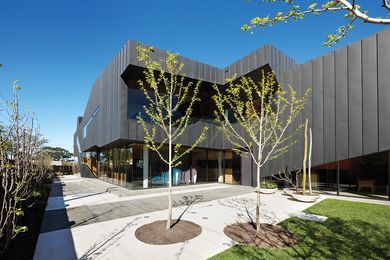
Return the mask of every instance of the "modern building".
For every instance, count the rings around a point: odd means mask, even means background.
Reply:
[[[205,141],[183,159],[180,171],[189,171],[191,176],[197,174],[196,183],[219,182],[247,185],[252,185],[256,182],[253,164],[249,158],[235,154],[213,120],[212,85],[216,84],[222,86],[226,84],[226,78],[233,76],[259,77],[261,70],[273,71],[281,87],[291,84],[301,96],[306,89],[311,88],[309,102],[294,124],[299,126],[307,117],[313,133],[313,183],[320,188],[367,191],[385,194],[389,193],[390,171],[389,163],[390,137],[390,30],[386,30],[331,52],[302,64],[297,64],[294,60],[270,45],[265,45],[225,68],[219,68],[179,56],[179,60],[184,63],[183,75],[189,80],[203,80],[200,96],[202,102],[196,105],[191,123],[182,144],[190,146],[205,125],[209,130]],[[84,115],[77,118],[77,129],[74,136],[75,153],[79,158],[82,176],[95,177],[131,188],[144,188],[164,185],[164,173],[166,167],[154,152],[148,150],[143,144],[143,130],[136,120],[136,116],[144,114],[142,106],[147,104],[136,82],[142,75],[145,66],[137,58],[137,46],[143,44],[129,40],[93,85]],[[293,145],[288,153],[269,163],[262,170],[263,177],[272,175],[287,167],[293,170],[302,168],[303,146],[303,131],[298,136],[299,142]],[[152,59],[164,60],[167,52],[156,48],[151,48]],[[195,182],[192,177],[185,181]],[[179,179],[176,184],[182,183]]]

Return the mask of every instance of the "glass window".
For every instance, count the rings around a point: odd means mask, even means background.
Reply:
[[[100,176],[98,176],[104,180],[106,180],[108,171],[108,156],[106,151],[104,150],[100,152],[99,157]]]
[[[206,149],[194,149],[192,152],[191,160],[192,164],[192,169],[194,169],[192,172],[193,177],[195,181],[194,176],[196,176],[196,180],[194,183],[201,182],[207,182],[207,156]]]
[[[130,147],[126,147],[126,156],[124,160],[125,160],[125,165],[126,169],[125,170],[126,174],[126,178],[127,184],[133,181],[133,148],[129,146]]]
[[[226,152],[225,150],[224,169],[224,175],[225,183],[232,184],[239,184],[241,175],[240,171],[241,167],[241,159],[239,155],[231,150],[227,150]]]
[[[191,162],[190,157],[191,159],[190,153],[188,153],[184,155],[183,155],[180,160],[181,163],[177,166],[176,167],[175,172],[177,172],[174,176],[174,183],[175,185],[186,184],[190,184],[191,182]],[[184,154],[187,148],[181,148],[179,151],[180,154]]]
[[[149,105],[148,104],[147,99],[146,99],[144,94],[141,90],[132,88],[128,88],[128,107],[127,114],[129,119],[135,119],[138,117],[136,116],[141,116],[146,122],[150,121],[150,119],[148,115],[144,112],[143,106]]]
[[[83,138],[85,138],[87,134],[89,125],[90,125],[93,120],[98,114],[100,110],[100,106],[98,106],[93,113],[86,123],[83,128]]]
[[[222,166],[221,155],[220,151],[216,150],[208,150],[207,154],[208,158],[207,162],[208,170],[208,177],[207,181],[210,182],[217,182],[218,180],[220,170],[219,172],[219,170],[221,167]]]
[[[142,188],[143,186],[143,163],[144,165],[143,158],[143,145],[141,144],[135,144],[131,146],[132,152],[132,156],[127,158],[131,160],[132,170],[132,184],[134,188]]]
[[[157,152],[153,151],[150,151],[149,155],[150,173],[151,183],[152,187],[169,185],[168,184],[168,165],[164,162],[162,161]],[[160,152],[164,158],[168,158],[168,148],[169,147],[165,146],[160,150]]]

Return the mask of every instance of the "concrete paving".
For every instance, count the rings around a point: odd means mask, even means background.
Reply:
[[[255,204],[256,198],[253,188],[243,186],[220,184],[210,184],[175,187],[173,194],[174,203],[175,207],[173,211],[174,217],[182,215],[181,219],[193,221],[202,227],[202,234],[189,241],[166,246],[150,245],[140,242],[134,235],[136,229],[141,225],[166,218],[167,194],[164,188],[136,191],[127,190],[108,183],[93,179],[83,179],[77,176],[66,176],[57,181],[53,186],[43,222],[35,253],[34,259],[149,259],[206,259],[236,244],[222,232],[226,225],[240,221],[248,221],[255,218]],[[287,218],[294,216],[321,221],[322,216],[303,216],[302,211],[314,204],[308,203],[301,203],[290,198],[279,192],[272,195],[262,195],[261,216],[261,222],[275,224]],[[323,195],[319,201],[330,196]]]

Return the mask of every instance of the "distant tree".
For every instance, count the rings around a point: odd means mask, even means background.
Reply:
[[[313,0],[303,1],[306,7],[302,9],[300,5],[295,5],[300,1],[288,0],[263,0],[259,3],[264,3],[269,4],[275,2],[283,2],[290,7],[288,12],[283,12],[279,11],[276,15],[272,16],[269,15],[265,17],[255,17],[250,20],[249,24],[244,24],[241,28],[242,31],[248,31],[257,27],[264,28],[267,26],[272,26],[281,22],[287,22],[291,20],[297,21],[305,18],[305,16],[310,14],[318,16],[322,13],[336,13],[343,12],[346,23],[336,29],[334,33],[328,35],[326,41],[322,44],[329,47],[337,43],[338,41],[346,36],[350,30],[355,28],[354,22],[359,20],[363,23],[367,23],[383,25],[390,25],[390,18],[383,18],[379,16],[376,17],[368,15],[368,10],[366,10],[357,4],[358,0],[342,0],[320,1]],[[388,0],[375,1],[375,4],[380,5],[379,3],[382,2],[382,6],[385,12],[389,15],[390,7]],[[374,1],[367,1],[363,4],[373,4]]]
[[[307,90],[302,98],[297,96],[297,92],[290,85],[287,90],[282,90],[277,83],[273,73],[266,73],[262,70],[262,79],[258,82],[254,82],[251,78],[241,77],[236,84],[233,79],[229,79],[229,84],[226,90],[220,90],[218,86],[213,86],[217,93],[213,96],[217,109],[215,112],[216,120],[228,141],[234,146],[234,150],[239,153],[245,151],[250,155],[256,167],[257,184],[256,223],[256,229],[260,232],[260,190],[261,170],[265,163],[278,157],[287,152],[289,147],[295,142],[294,138],[294,134],[302,125],[298,126],[293,132],[287,133],[288,126],[291,126],[297,115],[303,110],[308,98],[309,90]],[[230,110],[233,116],[229,116],[228,110]]]
[[[152,124],[147,124],[142,116],[137,117],[138,123],[142,125],[145,135],[145,142],[148,148],[157,153],[162,162],[168,165],[168,183],[169,187],[168,192],[168,216],[166,229],[170,229],[172,224],[172,168],[181,164],[181,158],[190,152],[200,143],[205,139],[205,135],[208,129],[207,127],[204,128],[195,142],[189,148],[181,149],[180,137],[182,137],[186,130],[191,116],[193,105],[200,100],[198,97],[198,91],[202,81],[198,81],[195,85],[193,82],[186,82],[184,76],[179,76],[183,69],[184,64],[179,62],[176,54],[167,52],[167,58],[163,61],[155,61],[151,59],[150,53],[151,49],[144,47],[139,47],[138,50],[139,55],[138,59],[145,63],[147,69],[144,72],[145,80],[140,80],[139,84],[145,96],[148,101],[148,105],[143,107],[146,114],[150,119]],[[155,137],[157,132],[162,133],[163,140],[156,142]],[[166,146],[168,146],[168,158],[164,157],[161,151]],[[181,110],[179,109],[185,106],[185,113],[179,116],[174,116]]]
[[[67,150],[63,148],[59,147],[54,147],[46,146],[44,147],[43,148],[43,152],[45,152],[55,161],[65,161],[71,159],[73,156],[73,154]]]

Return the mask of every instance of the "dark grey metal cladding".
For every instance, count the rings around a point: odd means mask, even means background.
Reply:
[[[276,174],[278,173],[285,168],[285,156],[284,155],[280,156],[272,161],[272,168],[270,171],[271,174]],[[281,75],[280,81],[280,85],[281,89],[286,90],[286,86],[287,87],[285,84],[286,80],[286,76],[283,72]],[[284,111],[280,116],[280,120],[284,121],[287,120],[286,111]]]
[[[348,51],[347,47],[344,47],[335,51],[335,62],[334,66],[335,76],[335,119],[336,147],[336,160],[342,160],[348,158],[348,64]]]
[[[348,46],[348,84],[349,126],[349,157],[355,157],[363,155],[363,117],[362,113],[363,109],[362,98],[362,61],[361,56],[362,52],[361,45],[361,40]]]
[[[197,146],[199,147],[219,149],[223,149],[227,148],[223,138],[223,133],[218,128],[216,124],[211,123],[203,121],[199,121],[189,125],[183,136],[176,141],[179,142],[184,146],[191,146],[197,139],[202,130],[206,127],[208,128],[207,134],[207,138],[202,143]],[[129,120],[129,140],[138,141],[144,141],[144,131],[142,127],[134,120]],[[164,138],[161,131],[156,131],[155,142],[161,142]],[[147,124],[150,131],[152,128],[152,124]]]
[[[378,90],[379,122],[379,150],[381,151],[390,149],[390,61],[390,30],[386,30],[381,32],[377,34],[378,62]]]
[[[294,135],[295,138],[293,138],[297,141],[293,146],[293,169],[297,169],[302,168],[303,152],[303,129],[301,126],[304,121],[303,117],[302,112],[300,112],[295,119],[293,123],[293,131],[296,131]],[[292,86],[296,91],[299,97],[303,96],[302,95],[302,76],[303,66],[301,65],[297,65],[293,71],[293,81]]]
[[[226,78],[235,74],[239,77],[268,63],[275,72],[282,87],[289,82],[301,96],[308,87],[312,89],[309,102],[293,126],[301,124],[307,116],[313,129],[313,166],[344,159],[390,149],[390,29],[379,33],[301,65],[296,65],[294,61],[270,45],[266,45],[256,50],[225,69],[221,69],[183,57],[179,57],[185,64],[185,74],[191,78],[224,84]],[[85,150],[96,146],[100,147],[120,139],[143,141],[143,132],[137,123],[127,118],[127,87],[121,78],[122,72],[131,64],[139,66],[136,47],[140,44],[129,40],[95,82],[94,82],[83,118],[79,121],[75,135],[79,137],[81,149]],[[281,158],[266,165],[262,170],[262,174],[276,173],[287,165],[291,168],[302,168],[303,131],[299,136],[300,142],[296,144]],[[230,148],[214,125],[204,122],[192,126],[188,136],[183,139],[186,144],[195,141],[191,138],[197,137],[203,126],[209,126],[210,130],[206,141],[199,146],[214,148]],[[82,129],[98,105],[101,109],[96,118],[92,121],[86,138],[82,137]],[[166,56],[166,51],[154,48],[153,58],[164,60]],[[292,133],[294,127],[290,127],[287,132]]]
[[[313,127],[312,120],[313,122],[313,97],[312,99],[313,91],[313,68],[312,61],[310,61],[303,64],[302,73],[302,95],[304,95],[308,90],[309,92],[309,97],[306,105],[303,111],[302,117],[303,121],[307,118],[308,120],[308,139],[309,137],[309,129]]]
[[[313,65],[312,61],[308,61],[302,65],[302,91],[301,96],[305,95],[306,92],[309,91],[309,97],[307,101],[306,105],[302,112],[302,123],[305,123],[305,120],[308,119],[307,139],[308,143],[308,150],[309,148],[310,129],[313,128],[313,97],[312,99],[313,91]],[[303,127],[302,138],[302,146],[304,143],[304,129]],[[309,153],[309,149],[307,152]]]
[[[362,78],[363,122],[363,154],[370,154],[378,151],[378,85],[377,52],[377,36],[375,35],[362,40]]]
[[[257,68],[265,64],[266,64],[266,57],[265,50],[265,46],[262,48],[260,48],[255,51],[255,55],[251,55],[249,56],[254,56],[255,62],[255,68]]]
[[[250,73],[249,66],[249,59],[250,61],[249,55],[245,56],[241,61],[242,61],[241,64],[241,73],[244,75],[248,73],[249,71]],[[252,53],[252,56],[256,57],[255,53],[256,52]]]
[[[268,43],[262,47],[252,52],[241,59],[235,62],[231,65],[220,71],[222,78],[221,84],[226,84],[226,79],[234,76],[239,77],[244,75],[251,71],[260,67],[268,63],[277,76],[277,79],[280,79],[282,71],[289,69],[295,66],[295,61],[291,58],[286,55],[282,52],[270,45]]]
[[[288,152],[284,155],[284,162],[285,164],[281,166],[283,167],[288,166],[289,170],[293,168],[294,160],[293,146],[291,146],[288,148]],[[291,70],[287,70],[289,71],[284,72],[284,77],[282,77],[283,82],[282,83],[282,88],[288,89],[288,86],[292,86],[293,82],[293,71]],[[293,127],[291,124],[287,129],[287,135],[292,135],[293,133]],[[287,116],[289,115],[284,115]]]
[[[313,114],[313,118],[312,122],[313,126],[313,142],[312,161],[313,165],[318,165],[323,162],[324,154],[323,150],[324,144],[324,123],[323,119],[324,109],[324,101],[323,78],[323,57],[320,57],[313,60],[313,79],[312,92]]]
[[[323,69],[324,103],[324,113],[323,117],[324,123],[324,158],[323,162],[326,163],[335,161],[336,158],[335,153],[335,90],[335,71],[334,56],[334,52],[331,52],[323,57]]]
[[[232,69],[231,74],[232,76],[236,74],[237,76],[235,77],[238,77],[238,75],[242,75],[242,60],[240,60],[236,62],[232,65]]]
[[[252,71],[256,69],[257,67],[256,68],[257,58],[257,51],[255,51],[254,55],[248,55],[248,71]]]

